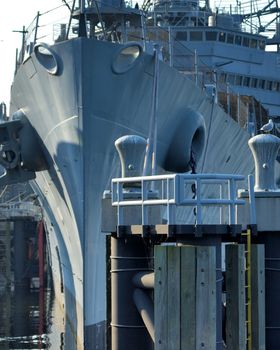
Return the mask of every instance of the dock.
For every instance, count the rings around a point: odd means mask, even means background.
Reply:
[[[272,225],[263,213],[264,207],[270,208],[274,205],[278,208],[280,192],[276,190],[274,177],[262,172],[272,171],[280,143],[278,138],[272,135],[261,135],[250,140],[253,148],[265,158],[264,149],[269,148],[269,159],[256,158],[256,169],[255,182],[251,174],[246,180],[243,175],[223,174],[172,174],[130,177],[126,166],[122,166],[122,178],[112,179],[112,190],[104,192],[102,231],[110,234],[110,242],[107,255],[111,260],[108,276],[107,297],[111,308],[108,314],[110,331],[107,341],[107,349],[118,350],[134,349],[177,350],[193,349],[208,350],[255,350],[274,349],[279,338],[276,334],[280,320],[277,310],[280,300],[276,291],[278,287],[277,277],[278,265],[278,256],[276,252],[280,248],[279,223],[276,218]],[[131,150],[121,157],[122,162],[133,164],[125,159]],[[268,164],[267,168],[261,164]]]

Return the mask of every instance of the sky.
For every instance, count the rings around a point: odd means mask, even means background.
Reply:
[[[8,1],[3,1],[0,13],[0,102],[3,101],[8,105],[9,103],[10,87],[13,79],[15,64],[16,48],[20,48],[21,44],[21,33],[14,33],[13,30],[22,30],[23,25],[28,26],[36,16],[37,12],[43,13],[62,4],[62,0],[10,0]],[[50,21],[50,14],[47,20]],[[69,11],[65,8],[65,12]]]

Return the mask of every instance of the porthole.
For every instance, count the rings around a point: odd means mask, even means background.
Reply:
[[[113,58],[112,68],[114,72],[119,74],[124,73],[130,70],[136,63],[139,59],[142,53],[142,46],[136,43],[131,44],[131,43],[120,49],[114,59]]]
[[[42,43],[40,44],[35,45],[34,50],[35,57],[36,57],[38,61],[50,74],[55,75],[57,74],[58,70],[58,66],[57,59],[55,54],[47,44]]]

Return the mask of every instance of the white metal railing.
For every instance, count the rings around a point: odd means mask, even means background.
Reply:
[[[117,207],[118,225],[124,225],[124,208],[133,206],[137,206],[141,207],[141,217],[142,225],[148,225],[148,207],[157,205],[166,206],[167,216],[167,224],[175,224],[175,208],[184,206],[196,208],[196,224],[203,224],[203,218],[202,209],[205,207],[214,206],[220,208],[220,212],[224,206],[228,208],[228,224],[236,224],[236,209],[238,205],[245,205],[245,200],[237,198],[237,182],[244,181],[245,177],[241,175],[227,174],[169,174],[167,175],[147,176],[139,177],[117,178],[112,180],[112,205]],[[133,187],[133,184],[139,186],[138,198],[131,198],[127,191],[129,184]],[[218,187],[217,194],[214,198],[210,198],[206,188],[213,185]],[[158,188],[157,197],[149,198],[151,192],[151,188]],[[250,200],[251,210],[253,214],[255,210],[254,204],[254,200]],[[249,181],[249,189],[252,185],[252,181]],[[191,186],[195,186],[192,193]],[[252,190],[248,193],[254,193]]]

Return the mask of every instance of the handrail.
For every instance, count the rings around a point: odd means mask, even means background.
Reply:
[[[228,207],[228,220],[229,224],[236,224],[236,206],[245,204],[245,200],[237,199],[237,182],[242,181],[246,178],[242,175],[230,174],[169,174],[165,175],[118,178],[112,180],[112,206],[117,207],[118,219],[118,225],[124,224],[124,214],[123,210],[127,207],[138,206],[142,208],[142,215],[141,220],[143,225],[148,225],[148,206],[167,206],[167,224],[174,224],[175,212],[176,207],[196,207],[196,224],[203,224],[202,209],[205,207],[214,206],[219,208]],[[205,186],[218,185],[218,195],[214,198],[205,197]],[[153,188],[158,188],[157,197],[149,195],[153,192],[149,191],[153,183]],[[195,195],[191,198],[188,189],[194,184],[195,186]],[[129,192],[129,183],[133,186],[137,185],[138,192]],[[225,184],[227,187],[227,198],[223,198],[223,191],[222,189]]]

